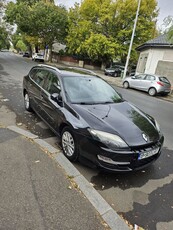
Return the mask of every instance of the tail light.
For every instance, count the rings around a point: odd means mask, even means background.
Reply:
[[[157,82],[157,84],[161,85],[159,86],[164,86],[164,84],[160,82]]]

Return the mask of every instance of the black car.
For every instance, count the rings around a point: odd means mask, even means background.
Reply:
[[[29,58],[30,56],[29,52],[24,52],[23,57],[25,57]]]
[[[73,68],[60,69],[46,65],[39,65],[32,68],[27,76],[24,77],[23,84],[23,93],[26,110],[30,111],[33,110],[39,115],[60,138],[63,151],[66,157],[71,161],[75,161],[79,159],[84,159],[88,162],[107,170],[116,171],[130,171],[140,169],[148,165],[154,161],[159,157],[163,143],[164,138],[155,119],[144,113],[126,101],[106,82],[91,72]]]
[[[118,65],[114,65],[108,68],[105,68],[104,73],[105,75],[109,75],[115,77],[120,77],[125,68],[124,66]]]

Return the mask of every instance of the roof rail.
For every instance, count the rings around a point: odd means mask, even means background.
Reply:
[[[98,75],[96,73],[91,70],[86,69],[81,67],[69,67],[67,68],[73,69],[80,70],[84,72],[89,73],[93,75]]]
[[[50,65],[42,64],[38,64],[38,66],[41,66],[53,69],[58,72],[61,73],[61,70],[56,67]]]

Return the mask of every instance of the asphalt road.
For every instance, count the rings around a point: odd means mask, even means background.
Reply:
[[[116,211],[132,224],[137,224],[145,229],[172,230],[173,228],[173,198],[172,194],[173,188],[173,143],[172,139],[173,127],[172,123],[173,115],[173,104],[162,100],[156,97],[151,97],[144,93],[133,90],[126,90],[121,88],[117,88],[124,98],[134,104],[147,113],[155,117],[160,124],[161,129],[165,136],[165,141],[163,151],[161,156],[153,165],[146,169],[138,172],[119,174],[116,173],[112,174],[98,171],[98,170],[90,168],[82,164],[74,164],[78,169]],[[57,146],[57,141],[53,134],[40,120],[36,115],[24,111],[22,92],[22,83],[23,77],[35,63],[30,60],[8,52],[0,53],[0,69],[2,77],[0,75],[0,92],[4,95],[0,99],[4,106],[9,109],[9,119],[3,118],[7,123],[14,122],[23,128],[28,129],[50,143]]]

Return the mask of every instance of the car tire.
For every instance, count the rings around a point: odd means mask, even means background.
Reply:
[[[24,99],[24,105],[26,110],[30,112],[32,111],[31,105],[30,104],[30,100],[29,96],[27,92],[25,92]]]
[[[62,130],[61,135],[61,144],[64,155],[71,161],[74,162],[78,160],[79,154],[77,140],[76,140],[72,130],[70,129],[72,128],[66,127]]]
[[[129,88],[129,84],[126,80],[123,84],[123,86],[126,90],[127,89]]]
[[[118,73],[114,73],[113,76],[114,77],[118,77]]]
[[[157,92],[155,88],[153,87],[148,90],[148,94],[151,96],[155,96]]]

